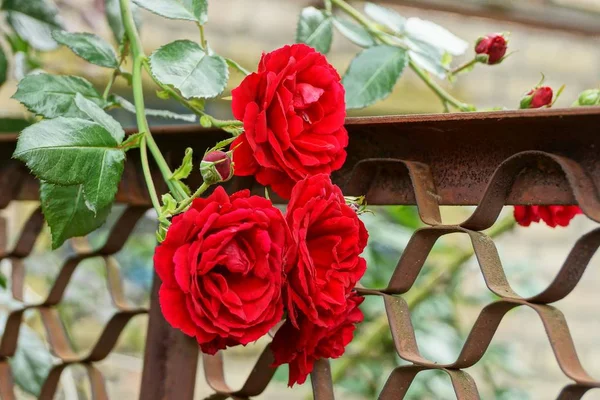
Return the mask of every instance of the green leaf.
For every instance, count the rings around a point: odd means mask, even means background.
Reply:
[[[366,15],[376,22],[388,28],[393,32],[398,33],[403,33],[406,23],[406,19],[399,14],[394,10],[371,3],[367,2],[365,5],[364,10]]]
[[[194,21],[203,24],[207,21],[207,0],[133,0],[134,3],[154,13],[167,18]]]
[[[24,119],[14,118],[0,118],[0,133],[14,133],[19,132],[26,128],[27,126],[31,125],[31,122]]]
[[[39,179],[60,185],[66,186],[83,184],[87,208],[97,213],[112,203],[123,169],[125,154],[109,131],[97,123],[83,119],[58,117],[50,120],[44,120],[25,129],[19,137],[13,157],[25,162],[31,170]]]
[[[89,62],[93,64],[113,69],[118,68],[119,64],[117,60],[117,56],[111,45],[106,42],[99,36],[89,33],[71,33],[64,31],[56,30],[52,32],[52,37],[59,43],[68,47],[77,55]]]
[[[379,45],[364,50],[353,59],[342,81],[346,91],[346,108],[351,109],[362,108],[370,105],[388,96],[391,92],[394,86],[408,62],[407,52],[403,49],[397,47],[385,45]]]
[[[8,61],[5,53],[1,46],[0,47],[0,86],[2,86],[6,81],[7,77],[8,65]]]
[[[139,147],[142,137],[143,139],[144,133],[138,132],[139,133],[132,134],[127,137],[125,141],[122,142],[120,148],[124,150],[125,151]]]
[[[83,185],[63,186],[42,182],[40,188],[40,194],[42,211],[50,228],[52,239],[52,249],[60,247],[68,238],[84,236],[98,228],[104,223],[111,210],[110,204],[100,209],[95,213],[87,207],[85,198]]]
[[[170,119],[180,120],[193,123],[197,121],[197,116],[194,114],[181,114],[166,110],[149,109],[145,109],[145,114],[148,116]],[[125,110],[134,114],[136,113],[135,106],[123,97],[116,95],[112,95],[111,98],[115,104],[121,107]]]
[[[58,46],[51,36],[52,30],[62,27],[58,14],[58,10],[50,1],[44,0],[4,0],[1,6],[1,10],[7,11],[8,21],[18,35],[29,43],[33,47],[39,50],[45,51],[54,49]]]
[[[448,54],[450,54],[426,42],[421,41],[417,39],[407,37],[405,41],[409,48],[409,56],[417,65],[441,79],[445,78],[448,71],[447,70],[443,63]]]
[[[171,177],[172,180],[180,180],[188,178],[193,168],[193,163],[192,159],[193,155],[193,148],[186,148],[184,157],[181,164],[173,173]]]
[[[80,111],[84,115],[89,119],[97,123],[105,128],[109,132],[116,142],[120,144],[123,140],[125,133],[123,129],[119,123],[93,102],[87,99],[78,92],[75,97],[75,104]]]
[[[42,74],[25,76],[19,83],[17,92],[12,97],[25,105],[33,113],[49,118],[54,118],[60,116],[64,116],[73,117],[82,116],[81,112],[74,102],[75,95],[79,93],[89,100],[102,107],[105,103],[101,96],[88,81],[82,78],[74,76]]]
[[[405,32],[408,37],[414,39],[427,43],[441,50],[449,53],[454,56],[463,55],[470,45],[467,42],[459,38],[444,28],[430,21],[424,20],[417,18],[409,18],[406,23]]]
[[[333,33],[332,20],[330,16],[326,15],[323,11],[319,10],[314,7],[305,7],[302,11],[299,17],[296,34],[296,43],[304,43],[314,48],[318,51],[324,54],[328,53],[331,47]]]
[[[125,32],[122,19],[119,0],[104,0],[104,4],[105,16],[117,43],[121,43]],[[140,28],[142,23],[141,19],[139,15],[139,8],[135,4],[131,4],[131,11],[133,15],[135,23],[138,29]]]
[[[228,70],[226,62],[223,58],[217,55],[207,55],[197,43],[187,40],[177,40],[159,48],[150,57],[150,64],[153,76],[164,84],[171,85],[178,89],[186,99],[195,98],[212,98],[217,96],[225,89],[228,78]]]
[[[19,331],[19,344],[14,356],[9,359],[10,365],[15,382],[21,389],[37,398],[53,364],[53,360],[44,343],[37,333],[26,325],[22,324]],[[5,325],[5,317],[0,318],[0,325],[3,329]]]
[[[8,288],[7,287],[7,279],[5,275],[1,272],[0,273],[0,287],[4,289]]]
[[[333,24],[338,30],[343,35],[349,40],[355,44],[359,46],[367,48],[375,45],[376,43],[373,38],[365,28],[360,25],[349,20],[336,17],[333,17]]]

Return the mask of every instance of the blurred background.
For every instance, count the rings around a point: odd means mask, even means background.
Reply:
[[[543,72],[547,84],[555,88],[567,85],[555,107],[569,107],[581,90],[598,87],[600,80],[600,0],[405,0],[394,0],[386,4],[405,17],[418,17],[434,21],[470,43],[490,32],[510,32],[510,57],[501,64],[491,67],[480,65],[453,84],[441,83],[455,96],[482,109],[496,107],[517,108],[521,95],[537,84]],[[485,286],[467,236],[449,235],[439,240],[415,286],[406,296],[412,309],[418,344],[425,357],[444,363],[455,360],[480,310],[495,298]],[[478,383],[483,399],[553,399],[567,382],[556,363],[541,323],[532,310],[520,309],[508,313],[483,361],[469,370]],[[294,41],[297,16],[305,5],[320,6],[320,2],[293,0],[211,0],[206,31],[210,45],[222,55],[235,59],[248,70],[254,70],[261,53]],[[542,224],[526,228],[513,225],[512,208],[507,208],[491,231],[512,286],[523,296],[536,294],[552,280],[577,238],[597,225],[578,215],[568,228],[551,229]],[[369,297],[362,308],[366,315],[344,357],[331,363],[337,390],[347,399],[375,399],[393,367],[403,364],[394,351],[381,299]],[[91,347],[114,310],[106,286],[106,270],[102,260],[91,259],[77,269],[59,311],[75,348],[84,351]],[[413,231],[421,226],[414,206],[372,207],[374,213],[361,216],[372,234],[365,254],[369,268],[362,282],[367,287],[384,287]],[[583,366],[593,375],[600,376],[600,319],[596,308],[597,288],[600,284],[600,256],[595,257],[575,292],[557,305],[567,317]],[[147,318],[140,315],[127,326],[115,351],[100,365],[107,378],[111,398],[130,399],[138,398]],[[141,221],[116,260],[121,265],[128,299],[135,305],[148,305],[151,282],[155,223],[151,213]],[[27,327],[21,330],[20,349],[12,364],[22,399],[34,398],[53,360],[46,347],[39,317],[34,311],[25,315]],[[442,112],[441,104],[433,94],[408,68],[389,99],[350,115],[374,115]],[[34,302],[46,296],[65,256],[74,252],[70,243],[51,253],[48,231],[37,240],[35,255],[26,260],[26,300]],[[72,32],[91,31],[113,41],[103,13],[104,1],[84,0],[56,0],[66,29]],[[47,38],[48,51],[33,54],[47,72],[85,76],[101,90],[109,79],[109,71],[86,63],[65,48],[58,48]],[[169,21],[140,9],[142,39],[147,53],[177,38],[198,39],[195,25],[179,21]],[[37,67],[28,60],[10,60],[10,80],[0,88],[0,132],[15,132],[24,119],[30,118],[20,105],[11,99],[19,77]],[[448,377],[433,372],[420,373],[409,391],[409,399],[455,399]],[[226,351],[227,374],[233,386],[242,384],[265,343]],[[83,368],[69,367],[63,375],[58,399],[91,399]],[[292,389],[285,388],[286,372],[282,367],[262,399],[305,399],[311,385]],[[345,71],[351,59],[360,49],[336,34],[329,59],[340,72]],[[9,222],[10,243],[37,204],[20,202],[1,212]],[[146,106],[186,113],[177,103],[158,99],[153,83],[147,79]],[[87,239],[92,246],[100,246],[123,208],[116,207],[108,224]],[[471,207],[444,207],[445,223],[463,221],[472,211]],[[206,106],[211,115],[229,118],[229,101],[216,100]],[[135,125],[134,115],[120,109],[112,114],[126,126]],[[199,368],[196,396],[200,400],[210,393]],[[131,92],[122,79],[117,81],[116,91],[131,101]],[[10,308],[9,290],[0,288],[0,308]],[[235,72],[231,74],[230,88],[235,87],[243,77]],[[10,276],[10,264],[3,260],[0,269],[4,276]],[[152,119],[153,125],[177,123],[171,120]],[[584,399],[600,399],[600,393],[590,391]],[[456,65],[474,56],[470,50]]]

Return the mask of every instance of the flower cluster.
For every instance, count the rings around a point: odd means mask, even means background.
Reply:
[[[154,260],[156,270],[162,281],[159,298],[164,316],[171,325],[196,339],[204,353],[212,354],[229,346],[245,345],[265,335],[280,322],[285,314],[287,318],[273,338],[274,365],[289,364],[289,385],[303,383],[317,359],[340,357],[352,338],[355,325],[364,318],[358,306],[363,301],[353,289],[366,270],[366,262],[360,255],[367,244],[368,234],[355,209],[348,205],[339,187],[332,183],[329,174],[344,163],[348,135],[343,125],[345,117],[344,91],[338,74],[322,55],[305,45],[291,45],[262,56],[257,73],[249,75],[233,93],[233,114],[244,123],[244,132],[231,145],[235,169],[226,153],[214,151],[205,155],[203,174],[218,182],[230,178],[232,168],[236,175],[254,175],[260,183],[271,186],[276,193],[290,201],[285,216],[266,198],[252,195],[246,190],[229,195],[219,186],[210,196],[194,200],[186,211],[173,217],[164,240],[156,249]]]

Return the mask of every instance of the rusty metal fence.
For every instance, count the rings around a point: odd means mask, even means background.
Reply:
[[[400,259],[387,288],[356,288],[363,296],[381,296],[388,317],[390,330],[398,355],[411,364],[392,371],[380,395],[383,400],[402,399],[416,375],[423,370],[441,370],[448,374],[458,399],[479,399],[476,381],[464,370],[481,360],[505,314],[518,306],[534,309],[543,324],[558,365],[571,382],[557,395],[559,399],[579,399],[590,389],[600,387],[600,383],[586,372],[579,361],[564,315],[552,304],[572,293],[600,243],[600,227],[578,239],[551,285],[533,297],[522,297],[510,287],[493,241],[482,232],[494,224],[503,206],[509,204],[579,204],[586,216],[600,223],[600,134],[600,110],[583,109],[381,118],[351,119],[346,123],[351,137],[346,165],[333,177],[347,195],[366,194],[369,204],[416,204],[425,227],[415,232]],[[24,264],[44,224],[39,209],[30,216],[13,248],[6,249],[6,231],[1,231],[0,256],[12,262],[11,295],[22,305],[10,311],[0,343],[0,400],[15,400],[12,374],[8,361],[18,346],[18,333],[25,310],[32,309],[40,313],[50,350],[58,359],[43,386],[40,399],[53,399],[63,368],[75,363],[83,365],[88,373],[94,400],[108,399],[103,377],[95,365],[110,353],[122,331],[133,316],[146,312],[150,314],[140,399],[193,399],[199,350],[194,340],[169,327],[161,316],[156,296],[159,282],[155,275],[149,310],[130,306],[123,293],[118,265],[113,256],[120,250],[140,218],[149,207],[138,162],[133,156],[128,162],[117,200],[128,206],[113,228],[105,244],[93,252],[82,239],[72,241],[76,254],[66,259],[50,293],[44,301],[34,304],[23,303]],[[487,287],[499,298],[481,310],[456,361],[446,365],[424,358],[419,352],[408,306],[402,295],[410,291],[434,243],[442,236],[451,233],[468,234]],[[117,311],[106,325],[92,349],[83,354],[76,353],[70,343],[56,309],[75,269],[85,258],[103,257],[107,272],[107,286]],[[273,377],[272,356],[267,346],[241,389],[232,389],[226,382],[223,355],[202,356],[207,384],[215,391],[211,399],[245,399],[260,395]],[[15,136],[0,137],[0,208],[4,208],[12,201],[37,198],[37,186],[24,167],[9,158],[15,143]],[[223,133],[191,127],[155,129],[159,145],[173,155],[181,155],[187,145],[203,150],[221,138]],[[334,392],[328,361],[317,362],[311,377],[315,399],[333,400]],[[477,205],[470,218],[458,225],[445,225],[440,217],[439,205]],[[250,179],[236,179],[227,184],[230,191],[247,187],[260,194],[262,190]]]

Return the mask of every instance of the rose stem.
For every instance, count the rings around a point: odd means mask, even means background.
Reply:
[[[120,0],[121,11],[126,35],[129,41],[133,58],[132,82],[137,124],[139,132],[144,134],[144,138],[146,138],[146,143],[166,183],[174,197],[180,201],[187,197],[186,193],[179,184],[171,180],[172,173],[165,159],[157,145],[150,131],[146,117],[145,112],[142,81],[142,66],[146,57],[144,53],[131,10],[129,0]],[[146,183],[150,189],[153,185],[150,184],[151,176],[145,174]],[[147,163],[148,159],[142,155],[142,163]],[[142,153],[146,150],[146,146],[139,146]],[[144,170],[149,172],[149,166],[145,165]]]
[[[447,103],[462,111],[473,111],[475,107],[461,102],[448,93],[430,78],[429,74],[424,71],[411,60],[410,59],[409,64],[411,68],[423,81],[442,101]],[[375,37],[385,44],[397,47],[400,47],[380,30],[358,11],[343,0],[331,0],[331,2],[363,26]]]

